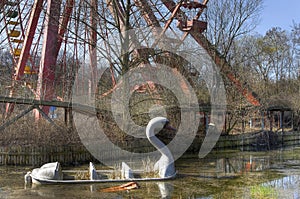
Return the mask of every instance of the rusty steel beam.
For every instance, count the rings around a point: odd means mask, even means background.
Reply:
[[[41,57],[41,61],[39,71],[39,76],[38,80],[37,89],[36,99],[52,100],[55,94],[55,86],[54,82],[56,65],[57,53],[59,50],[57,47],[58,36],[59,22],[60,14],[61,0],[47,0],[47,7],[45,25],[44,37]],[[49,111],[49,106],[44,106],[43,110],[47,115]]]
[[[89,48],[90,66],[91,89],[91,91],[89,92],[95,93],[96,89],[97,79],[97,30],[98,8],[97,10],[98,1],[96,0],[91,0],[90,21],[91,24],[89,38]]]
[[[178,5],[173,12],[171,17],[167,22],[164,27],[164,29],[158,32],[157,29],[158,28],[161,30],[161,27],[155,15],[147,1],[148,0],[135,0],[135,4],[140,8],[143,16],[148,26],[152,27],[152,32],[155,37],[155,41],[152,45],[152,47],[153,47],[158,44],[161,38],[164,37],[165,32],[170,25],[173,19],[175,18],[177,10],[180,6]],[[185,81],[180,77],[178,68],[174,69],[173,70],[173,74],[179,78],[180,80],[180,85],[183,91],[186,95],[190,95],[190,93],[188,89],[187,90],[188,87]],[[138,54],[140,55],[140,56],[145,58],[148,54],[153,54],[153,52],[150,52],[154,49],[144,49],[146,50],[139,49],[139,51],[145,51]],[[144,79],[147,80],[153,80],[153,78],[158,78],[153,76],[151,78],[147,77],[144,74]],[[151,95],[154,92],[149,90],[151,89],[148,89]],[[147,60],[146,62],[150,63]],[[155,74],[155,73],[156,72],[152,73]],[[164,46],[159,46],[162,47]],[[142,55],[145,54],[144,56]]]
[[[125,21],[125,13],[120,4],[117,0],[106,0],[108,8],[112,15],[116,20],[118,20],[119,25],[124,27]]]
[[[153,42],[153,46],[157,45],[157,44],[161,38],[162,38],[166,31],[169,27],[171,24],[173,20],[176,16],[177,12],[180,8],[181,3],[182,2],[178,3],[176,7],[173,9],[172,14],[168,21],[166,23],[162,31],[156,39],[154,43]]]
[[[43,0],[36,0],[34,4],[29,21],[28,29],[25,36],[24,40],[24,44],[22,49],[21,52],[17,67],[16,76],[15,75],[15,80],[20,80],[21,78],[24,74],[25,66],[30,54],[30,50],[33,40],[37,25],[39,17],[43,7]]]
[[[160,27],[159,21],[157,19],[155,15],[147,1],[148,0],[135,0],[135,5],[140,8],[142,14],[147,24],[151,27]]]
[[[204,8],[202,8],[197,12],[196,16],[192,19],[198,20],[196,19],[200,19],[198,18],[200,17],[204,10]],[[189,32],[186,32],[182,37],[181,39],[182,41],[188,36]],[[202,4],[205,6],[206,6],[209,1],[210,0],[204,0]]]
[[[61,46],[65,32],[67,31],[67,29],[70,19],[73,10],[74,4],[74,0],[67,0],[64,9],[62,19],[61,17],[58,33],[57,48],[57,50],[58,48],[56,57],[58,56],[59,50]]]
[[[226,76],[235,86],[238,90],[248,101],[250,103],[255,106],[260,106],[260,102],[259,101],[254,95],[252,91],[248,88],[244,86],[242,86],[241,82],[234,76],[230,66],[226,59],[222,57],[215,47],[210,43],[204,35],[198,32],[194,31],[190,31],[191,36],[195,39],[196,42],[204,48],[220,69],[221,72],[226,75]],[[161,0],[170,12],[173,12],[177,5],[174,1],[170,0]],[[186,14],[179,9],[178,8],[178,13],[184,16]],[[205,5],[208,1],[204,1]]]
[[[259,100],[255,97],[253,92],[246,86],[243,86],[241,82],[240,82],[238,78],[236,78],[231,69],[231,67],[224,57],[221,56],[221,55],[207,39],[205,36],[196,32],[191,31],[190,33],[193,38],[204,48],[220,69],[221,72],[226,75],[226,76],[233,84],[242,95],[246,98],[248,102],[255,106],[260,106],[260,104]]]

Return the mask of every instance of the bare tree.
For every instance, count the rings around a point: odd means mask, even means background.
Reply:
[[[219,51],[224,57],[228,58],[230,50],[233,44],[234,40],[242,36],[251,32],[255,28],[259,21],[259,16],[262,9],[262,0],[211,0],[209,8],[207,14],[208,25],[207,34],[207,38],[216,46]]]
[[[292,54],[294,59],[293,60],[293,64],[297,72],[296,77],[300,76],[299,75],[300,63],[300,23],[298,24],[294,23],[293,26],[291,37],[292,45],[292,49],[293,53]]]
[[[255,28],[259,21],[259,16],[262,9],[262,0],[211,0],[209,3],[209,8],[207,11],[207,16],[208,26],[206,34],[207,39],[212,43],[222,56],[226,59],[229,64],[227,67],[231,71],[230,75],[237,79],[241,80],[239,73],[240,71],[238,62],[245,60],[234,60],[235,56],[236,46],[235,42],[243,36],[251,32]],[[234,109],[238,109],[245,105],[246,103],[241,94],[233,85],[232,81],[226,81],[226,77],[224,82],[226,87],[227,99],[227,103]],[[238,118],[238,114],[233,114],[233,116],[227,124],[225,132],[226,130],[227,134],[236,125],[238,120],[243,120],[243,118]],[[247,86],[243,84],[245,83],[240,83],[242,87]]]

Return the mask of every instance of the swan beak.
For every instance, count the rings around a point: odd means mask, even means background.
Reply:
[[[167,123],[164,127],[164,129],[175,131],[178,129],[176,129]]]

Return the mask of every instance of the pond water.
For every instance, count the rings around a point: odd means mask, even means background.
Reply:
[[[199,159],[197,156],[187,155],[176,161],[176,167],[178,174],[175,179],[162,182],[139,182],[140,188],[129,191],[113,192],[107,193],[102,190],[106,188],[119,185],[110,183],[100,184],[70,185],[25,185],[24,180],[24,174],[33,168],[16,166],[0,166],[0,198],[87,198],[189,198],[268,198],[300,198],[300,147],[265,152],[258,152],[224,151],[213,151],[205,159]],[[87,165],[82,166],[87,167]]]

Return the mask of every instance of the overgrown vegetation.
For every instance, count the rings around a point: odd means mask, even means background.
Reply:
[[[250,189],[250,192],[251,198],[260,199],[277,199],[278,197],[278,193],[276,189],[269,186],[257,185],[256,186],[252,186]]]
[[[129,34],[120,34],[122,30],[151,26],[143,17],[143,10],[134,1],[126,0],[117,5],[113,4],[109,5],[104,1],[95,6],[86,1],[76,2],[75,7],[79,12],[74,12],[68,37],[65,44],[67,47],[63,53],[59,54],[55,71],[55,81],[56,95],[67,101],[71,99],[71,93],[78,71],[85,70],[84,75],[89,76],[88,81],[82,83],[80,90],[86,90],[94,88],[95,73],[100,73],[106,68],[97,86],[96,105],[104,110],[97,113],[101,127],[106,130],[112,142],[125,144],[134,138],[125,132],[139,133],[132,129],[128,129],[125,122],[120,127],[115,121],[111,111],[111,103],[123,104],[124,98],[111,102],[111,93],[118,88],[118,80],[129,71],[149,64],[154,71],[157,67],[156,63],[167,65],[175,71],[173,75],[179,72],[192,86],[198,98],[199,106],[210,104],[210,94],[202,77],[193,71],[190,63],[175,54],[150,48],[140,52],[128,50],[135,46],[129,42]],[[221,70],[225,84],[229,111],[225,134],[233,133],[235,129],[243,129],[237,126],[248,121],[251,117],[260,116],[260,110],[274,105],[291,109],[296,115],[300,114],[299,92],[300,78],[299,72],[300,68],[300,23],[294,22],[291,33],[276,26],[263,35],[252,32],[259,20],[260,15],[263,10],[262,0],[210,0],[205,16],[208,23],[208,29],[202,34],[208,39],[212,45],[228,63],[233,76],[240,81],[242,88],[251,88],[257,95],[261,103],[261,107],[253,107],[240,92],[229,78],[223,65],[216,66]],[[128,107],[124,112],[128,111],[128,115],[120,115],[126,122],[129,114],[133,122],[144,127],[150,119],[149,111],[161,106],[167,109],[164,113],[157,112],[156,114],[165,114],[175,125],[181,120],[180,107],[177,99],[170,89],[164,88],[155,82],[152,89],[150,84],[140,85],[141,87],[131,92]],[[43,143],[43,138],[48,138],[52,144],[56,143],[53,139],[58,137],[67,142],[77,142],[78,138],[75,132],[59,131],[49,124],[36,124],[31,117],[27,117],[16,124],[6,129],[3,137],[8,140],[4,145],[28,138],[28,144]],[[4,45],[5,38],[1,36],[0,65],[0,95],[9,96],[11,89],[11,77],[16,64],[9,51],[9,47]],[[30,98],[39,97],[32,91],[37,81],[37,75],[29,75],[15,84],[16,96]],[[168,10],[162,6],[160,1],[152,1],[157,13],[162,12],[165,17],[157,21],[156,25],[165,22],[170,14]],[[86,60],[91,59],[97,50],[100,60],[97,67],[87,64]],[[174,135],[167,131],[162,139],[168,142]],[[120,37],[120,45],[112,41],[111,34]],[[35,55],[33,62],[37,69],[41,57]],[[86,33],[92,30],[98,37],[96,41]],[[153,38],[147,38],[137,46],[142,46]],[[91,20],[87,20],[86,13],[93,14]],[[94,51],[88,55],[87,51],[88,47]],[[137,140],[147,146],[146,140]],[[27,134],[32,130],[36,135]],[[113,50],[121,50],[121,55]],[[5,112],[4,107],[1,107],[1,113]],[[204,133],[202,125],[199,132]],[[152,80],[150,76],[144,79]],[[91,71],[85,69],[92,67]],[[69,38],[70,44],[66,43]],[[121,9],[124,13],[119,13]],[[78,44],[73,46],[73,42]],[[119,6],[117,10],[115,6]]]
[[[30,146],[34,147],[37,146],[63,146],[75,144],[77,145],[81,144],[80,139],[76,131],[71,130],[66,128],[63,121],[55,120],[56,126],[52,124],[45,120],[40,120],[36,122],[33,117],[28,116],[21,119],[15,123],[7,127],[1,131],[0,136],[0,146],[5,147],[15,146],[19,146],[23,147]]]

